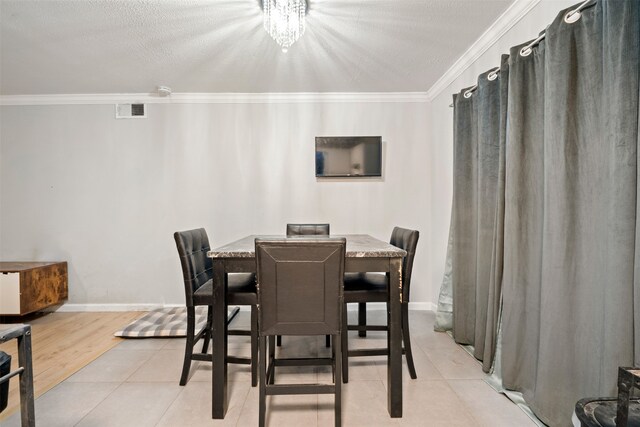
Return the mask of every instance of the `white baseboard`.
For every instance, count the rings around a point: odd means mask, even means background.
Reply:
[[[148,311],[159,308],[178,307],[184,306],[184,304],[155,304],[151,303],[125,304],[81,304],[67,303],[60,306],[54,307],[47,311],[68,312],[115,312],[138,311]],[[437,306],[430,302],[409,302],[410,310],[421,311],[435,311]],[[371,309],[376,309],[385,310],[385,303],[370,303],[366,305]],[[351,303],[347,310],[357,310],[357,305]],[[251,308],[248,306],[240,306],[241,311],[247,311]]]
[[[144,304],[145,303],[131,304],[80,304],[66,303],[60,306],[53,307],[51,311],[62,312],[116,312],[139,311],[150,311],[157,308],[180,307],[184,306],[184,304],[154,304],[150,303]]]
[[[410,310],[421,311],[427,311],[436,312],[437,310],[437,304],[435,304],[431,302],[410,302],[409,305]]]

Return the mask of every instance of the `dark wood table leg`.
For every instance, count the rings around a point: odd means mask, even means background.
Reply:
[[[388,318],[389,332],[387,336],[388,341],[389,355],[387,361],[388,406],[389,415],[393,418],[398,418],[402,417],[403,402],[402,395],[402,347],[401,324],[401,308],[402,262],[402,258],[390,258],[390,265],[389,296],[390,300],[388,306]]]
[[[213,364],[212,369],[212,417],[215,419],[223,419],[226,413],[228,405],[227,384],[227,365],[226,361],[227,349],[227,309],[226,300],[227,278],[225,261],[221,259],[213,259],[213,306],[212,339]]]

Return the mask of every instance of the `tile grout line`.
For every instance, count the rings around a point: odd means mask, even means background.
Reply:
[[[147,363],[157,354],[158,354],[157,350],[119,350],[122,351],[149,351],[151,354],[145,359],[140,364],[132,373],[123,380],[123,383],[127,383],[130,378],[135,375],[138,371],[144,367],[146,363]]]
[[[483,425],[482,420],[477,418],[474,414],[473,408],[470,408],[463,397],[452,387],[447,379],[447,386],[451,389],[455,396],[459,399],[465,410],[472,420],[476,421],[476,425]],[[472,379],[454,379],[451,381],[476,381]],[[478,380],[479,382],[483,380]]]
[[[74,427],[78,425],[94,410],[108,398],[112,394],[116,392],[124,383],[122,380],[111,392],[106,394],[103,399],[96,403],[84,416],[80,418],[77,423],[74,424]],[[119,346],[121,342],[116,345],[85,366],[76,373],[80,372],[105,355]],[[64,380],[61,384],[68,382],[69,383],[74,383],[68,381],[72,376]],[[77,383],[82,383],[81,381]],[[90,381],[86,383],[91,383]]]
[[[426,356],[429,361],[440,375],[444,381],[445,380],[446,380],[445,376],[441,370],[439,369],[437,365],[434,361],[429,355],[422,347],[419,343],[418,345],[418,349]]]
[[[160,424],[163,418],[167,412],[176,401],[185,391],[185,386],[180,386],[181,388],[180,392],[176,394],[174,398],[167,406],[158,419],[158,420],[155,424],[156,427]],[[172,384],[173,382],[169,383]]]
[[[124,381],[120,382],[118,386],[116,387],[102,399],[93,406],[84,416],[80,418],[77,423],[74,424],[74,427],[79,425],[87,416],[101,404],[112,394],[116,392],[124,383]]]
[[[255,387],[250,386],[247,391],[244,398],[242,405],[242,407],[240,408],[238,417],[235,424],[238,427],[243,412],[252,389]],[[259,384],[254,388],[259,388]]]

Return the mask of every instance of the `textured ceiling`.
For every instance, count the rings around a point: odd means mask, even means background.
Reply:
[[[170,86],[174,92],[387,92],[426,91],[449,67],[495,20],[514,0],[310,0],[306,34],[284,55],[262,27],[260,0],[163,1],[151,0],[110,1],[106,0],[0,0],[0,93],[4,95],[31,94],[144,93],[153,92],[158,84]]]

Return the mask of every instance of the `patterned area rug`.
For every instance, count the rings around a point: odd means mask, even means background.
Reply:
[[[186,336],[186,307],[174,307],[172,308],[163,308],[151,310],[142,317],[130,323],[121,330],[114,333],[116,337],[131,338],[162,337],[182,337]],[[203,306],[196,307],[196,333],[204,327],[206,323],[206,318],[207,308]],[[237,307],[229,307],[228,322],[230,322],[240,309]]]

